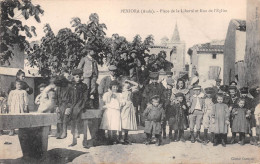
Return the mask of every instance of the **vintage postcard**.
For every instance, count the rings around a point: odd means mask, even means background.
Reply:
[[[143,163],[148,164],[163,163],[260,163],[260,157],[260,32],[260,0],[123,0],[0,0],[1,7],[0,30],[0,164],[15,163],[119,163]]]

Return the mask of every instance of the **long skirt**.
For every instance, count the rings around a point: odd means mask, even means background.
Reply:
[[[136,118],[135,109],[133,105],[133,103],[129,102],[130,103],[126,103],[126,105],[122,108],[121,112],[122,128],[122,129],[129,130],[137,130],[137,125]]]
[[[100,129],[109,130],[114,130],[121,131],[121,121],[120,110],[118,109],[107,108],[104,113],[103,116],[102,121],[100,127]]]

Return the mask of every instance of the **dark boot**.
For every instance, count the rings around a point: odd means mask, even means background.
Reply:
[[[195,143],[195,139],[194,132],[192,131],[190,131],[191,135],[191,143]]]
[[[240,136],[241,140],[240,145],[242,145],[242,147],[245,143],[245,133],[239,133],[239,134],[241,137]]]
[[[178,138],[177,140],[178,136],[178,131],[176,130],[175,129],[174,134],[173,141],[176,142],[177,142]]]
[[[183,143],[184,142],[186,141],[184,135],[184,130],[180,130],[180,139]]]
[[[197,133],[196,138],[197,142],[201,143],[202,141],[200,135],[200,131],[197,131]]]
[[[115,146],[118,142],[117,135],[117,131],[113,130],[112,131],[112,137],[113,143]]]
[[[251,145],[255,145],[256,143],[255,139],[252,135],[252,132],[250,135],[250,143]]]
[[[211,143],[214,143],[215,136],[213,132],[211,132]]]
[[[132,145],[133,144],[129,141],[128,136],[128,131],[125,131],[124,142],[124,144],[128,145]]]
[[[118,141],[120,144],[124,144],[123,135],[121,130],[119,133]]]
[[[218,134],[214,134],[214,141],[213,146],[217,146],[218,145],[218,141],[219,135]]]
[[[151,134],[147,133],[146,134],[146,138],[145,145],[147,145],[151,144]]]
[[[74,134],[73,136],[73,139],[72,144],[69,145],[69,147],[73,147],[73,146],[77,145],[77,138]]]
[[[234,132],[232,132],[232,137],[230,143],[230,144],[234,144],[235,143],[236,133]],[[240,136],[239,137],[240,139]]]
[[[0,136],[4,134],[3,130],[0,130]]]
[[[177,142],[180,141],[181,134],[179,129],[178,131],[177,129],[177,139],[176,140]]]
[[[61,123],[57,123],[56,137],[57,139],[60,138],[62,129],[62,124]]]
[[[160,146],[161,144],[161,135],[155,135],[156,139],[156,143],[155,144],[156,146]]]
[[[69,118],[69,116],[68,115],[64,115],[64,118],[62,128],[62,133],[60,138],[58,139],[63,139],[67,137],[67,126]]]
[[[223,147],[226,147],[225,138],[226,135],[225,134],[221,134],[221,142]]]
[[[172,140],[172,130],[170,128],[169,133],[169,139]]]
[[[204,139],[203,143],[206,144],[208,143],[208,129],[204,129]]]
[[[15,134],[15,130],[13,128],[11,131],[10,129],[9,136],[14,136]]]

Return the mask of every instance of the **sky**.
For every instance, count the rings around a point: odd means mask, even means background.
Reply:
[[[32,0],[32,4],[39,4],[45,12],[43,16],[40,16],[41,20],[41,23],[37,23],[33,18],[23,22],[28,25],[34,25],[38,36],[30,39],[30,41],[39,40],[44,36],[43,27],[48,22],[55,34],[62,28],[71,28],[70,20],[74,17],[79,17],[83,23],[87,23],[89,15],[92,13],[96,13],[99,15],[100,23],[105,23],[108,29],[105,31],[108,37],[112,37],[112,34],[117,33],[122,36],[126,37],[128,41],[132,41],[134,36],[138,34],[144,39],[147,35],[151,34],[154,36],[156,44],[160,44],[161,38],[165,36],[171,38],[176,23],[177,23],[181,40],[186,43],[186,50],[196,44],[209,42],[213,40],[223,40],[225,39],[229,23],[231,19],[246,19],[246,0],[164,0],[121,0],[67,0]],[[139,13],[128,13],[123,9],[138,10]],[[156,13],[140,13],[143,10],[152,10]],[[181,12],[181,10],[191,10],[194,12]],[[221,10],[225,10],[225,12],[220,12]],[[194,11],[198,9],[198,13]],[[18,18],[22,18],[21,14]],[[202,10],[208,12],[201,12]]]

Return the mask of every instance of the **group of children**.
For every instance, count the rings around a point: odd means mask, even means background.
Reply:
[[[248,89],[242,88],[239,93],[235,83],[231,83],[230,86],[222,86],[208,87],[203,89],[198,85],[198,81],[192,84],[192,88],[188,90],[185,86],[185,81],[182,79],[178,79],[175,89],[172,79],[166,79],[166,89],[158,80],[159,73],[150,73],[150,84],[146,85],[142,91],[141,95],[142,107],[138,112],[141,113],[141,121],[143,121],[145,127],[144,132],[146,135],[146,143],[147,145],[152,143],[152,135],[155,135],[157,146],[161,145],[162,137],[166,139],[166,125],[169,124],[169,138],[174,142],[180,141],[185,142],[184,130],[190,129],[190,140],[193,144],[195,141],[207,144],[209,141],[208,133],[211,132],[211,140],[215,147],[220,141],[223,146],[226,146],[228,133],[230,127],[232,133],[231,144],[235,143],[236,134],[239,133],[239,144],[245,145],[245,135],[249,133],[252,143],[255,143],[252,133],[252,128],[256,126],[256,133],[259,141],[259,119],[260,115],[259,102],[259,89],[255,89],[254,98],[258,100],[254,104],[252,99],[247,96]],[[39,96],[36,97],[35,102],[39,106],[37,111],[42,113],[49,112],[56,112],[58,118],[56,139],[61,139],[66,138],[68,122],[71,122],[73,138],[71,146],[76,146],[81,127],[81,121],[80,114],[91,106],[88,86],[82,82],[83,71],[79,69],[72,70],[73,81],[69,81],[65,76],[59,76],[51,80],[49,85],[41,84],[39,88],[41,92]],[[101,123],[99,128],[103,130],[107,130],[109,144],[115,144],[119,143],[126,144],[131,144],[128,135],[128,131],[137,131],[137,122],[139,119],[136,115],[137,110],[133,102],[133,97],[140,88],[139,84],[126,78],[121,81],[114,80],[110,82],[108,91],[104,93],[102,98],[103,104],[102,108],[104,111]],[[15,84],[12,84],[12,89],[9,94],[6,108],[3,104],[4,100],[1,99],[1,113],[8,108],[9,113],[24,113],[28,112],[28,94],[32,94],[32,90],[24,80],[24,72],[18,72]],[[201,137],[201,124],[204,128],[204,141]],[[9,135],[13,135],[13,129]]]

